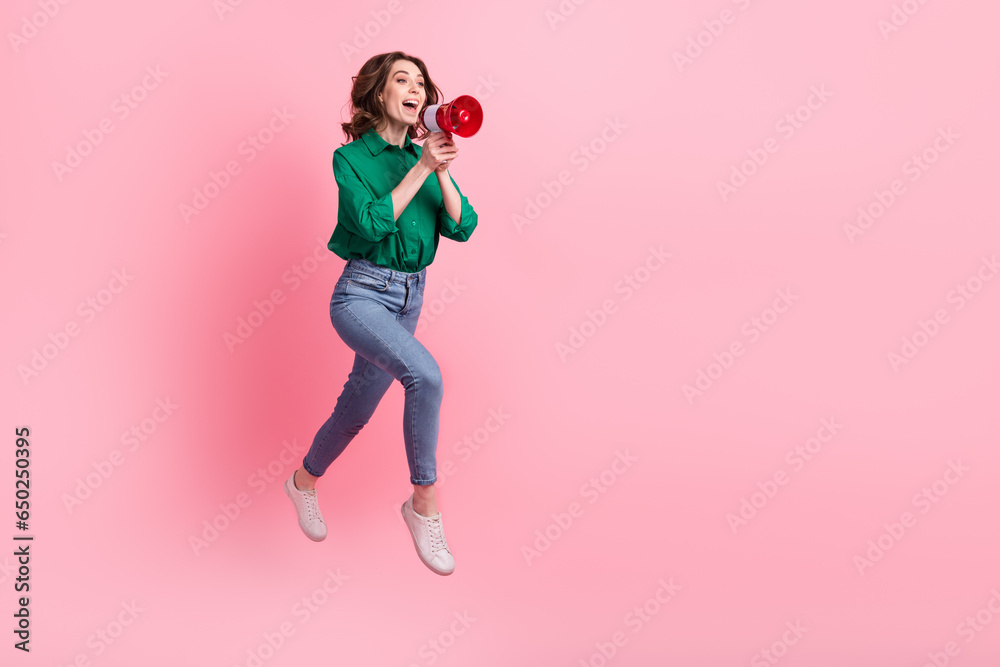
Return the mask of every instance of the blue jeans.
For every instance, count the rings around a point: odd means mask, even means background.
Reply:
[[[428,485],[436,482],[436,452],[443,387],[441,371],[433,356],[414,336],[422,304],[427,268],[415,273],[398,272],[359,258],[348,259],[334,290],[330,305],[331,321],[340,337],[355,353],[353,366],[332,414],[321,427],[303,461],[304,470],[317,477],[321,476],[367,423],[394,379],[399,380],[404,388],[403,435],[411,484]]]

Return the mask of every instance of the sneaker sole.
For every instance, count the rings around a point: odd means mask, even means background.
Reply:
[[[441,571],[431,566],[424,558],[415,540],[412,529],[406,520],[405,509],[406,502],[405,501],[401,507],[401,514],[406,525],[411,536],[411,540],[421,562],[431,571],[439,575],[446,576],[451,574],[454,572],[454,568],[448,571]]]

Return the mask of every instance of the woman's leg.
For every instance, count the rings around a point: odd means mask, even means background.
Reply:
[[[440,408],[443,392],[440,369],[430,353],[414,336],[423,295],[423,275],[419,281],[408,283],[374,281],[381,289],[366,286],[363,281],[350,281],[345,277],[338,284],[331,305],[331,318],[337,332],[347,345],[356,352],[355,366],[333,413],[321,430],[303,461],[303,470],[295,478],[302,488],[309,488],[370,418],[392,380],[399,380],[404,386],[403,432],[411,484],[418,486],[431,486],[436,480],[436,451]],[[433,489],[421,493],[421,499],[433,498]]]
[[[419,285],[410,295],[410,299],[407,306],[397,317],[400,323],[410,334],[414,334],[417,326],[423,298],[425,276],[422,276]],[[434,483],[426,484],[413,484],[413,507],[415,512],[424,516],[432,516],[438,513],[435,488]],[[431,459],[425,455],[425,461],[413,467],[422,467],[436,469],[436,447],[430,453],[435,457]],[[417,459],[412,449],[408,445],[407,450],[408,459]],[[404,413],[404,433],[409,422]]]
[[[436,481],[436,451],[443,386],[440,369],[431,354],[397,318],[398,310],[405,302],[409,306],[415,298],[416,289],[392,282],[383,298],[396,307],[387,310],[378,300],[369,298],[347,299],[333,310],[335,326],[345,343],[377,367],[402,384],[404,389],[403,435],[412,484],[429,485]]]
[[[304,458],[302,468],[296,472],[295,483],[300,490],[312,489],[319,478],[368,422],[377,406],[393,381],[393,377],[367,360],[361,354],[356,353],[353,367],[338,399],[334,410],[317,432],[310,450]]]

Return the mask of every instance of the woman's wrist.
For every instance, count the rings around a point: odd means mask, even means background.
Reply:
[[[431,174],[434,170],[426,166],[422,161],[418,161],[410,171],[416,170],[416,174],[421,180],[424,179]]]

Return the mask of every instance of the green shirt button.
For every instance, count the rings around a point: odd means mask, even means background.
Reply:
[[[412,220],[411,221],[411,225],[416,225],[416,222]]]

